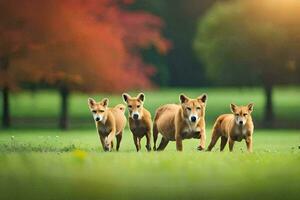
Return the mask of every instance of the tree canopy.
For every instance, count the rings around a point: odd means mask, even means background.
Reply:
[[[26,1],[12,0],[2,0],[0,4],[0,87],[3,92],[3,124],[9,124],[9,113],[8,96],[9,90],[18,87],[23,83],[29,83],[36,84],[45,83],[60,90],[62,97],[62,121],[64,125],[66,120],[68,94],[70,90],[113,92],[141,88],[148,88],[152,86],[151,77],[155,72],[155,67],[150,64],[145,63],[141,55],[141,49],[154,48],[161,54],[165,54],[171,43],[161,35],[161,30],[164,25],[160,18],[147,12],[125,10],[125,6],[132,3],[132,0],[123,0],[119,1],[109,0],[91,0],[87,1],[77,0],[54,0],[50,1],[30,0]]]
[[[22,1],[1,1],[1,13],[0,26],[2,34],[9,37],[1,37],[1,57],[21,48],[24,52],[17,57],[10,57],[10,71],[14,69],[22,70],[21,81],[25,76],[23,70],[27,72],[29,81],[45,81],[51,84],[64,84],[72,86],[77,85],[80,89],[108,91],[121,90],[136,87],[148,87],[152,84],[149,80],[155,69],[142,61],[139,49],[148,47],[152,45],[157,48],[160,53],[167,53],[169,42],[159,34],[163,24],[159,18],[151,14],[139,11],[129,11],[122,9],[122,4],[128,4],[132,1],[98,1],[94,0],[88,1],[73,0],[61,1],[50,1],[44,2],[36,0]],[[128,78],[133,75],[134,79]]]
[[[244,0],[240,1],[227,1],[215,4],[203,19],[199,20],[198,30],[194,44],[196,53],[205,62],[207,75],[217,84],[245,86],[246,85],[261,85],[264,87],[266,96],[265,117],[265,121],[273,121],[272,90],[273,86],[277,84],[292,83],[299,83],[300,79],[300,11],[300,1],[294,0]]]
[[[267,84],[272,85],[282,83],[291,82],[291,77],[299,72],[300,44],[300,11],[300,2],[296,0],[288,0],[284,1],[278,0],[247,0],[243,1],[236,1],[217,3],[207,14],[204,18],[199,20],[198,32],[194,43],[195,49],[199,57],[203,59],[206,65],[206,70],[209,77],[220,84],[244,85],[255,84]]]

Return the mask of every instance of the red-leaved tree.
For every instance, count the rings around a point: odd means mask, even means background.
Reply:
[[[160,33],[163,24],[159,18],[150,14],[139,11],[128,11],[123,8],[125,4],[131,3],[131,1],[93,0],[86,1],[78,0],[61,0],[43,1],[35,0],[19,1],[15,0],[11,1],[6,0],[1,3],[11,6],[5,21],[16,24],[16,31],[20,36],[20,43],[27,42],[23,53],[16,57],[11,57],[8,71],[13,68],[22,70],[17,70],[14,82],[45,82],[59,89],[62,98],[60,121],[60,128],[67,129],[68,107],[68,98],[71,90],[92,91],[107,91],[111,92],[127,90],[133,88],[143,88],[152,86],[149,78],[155,71],[154,67],[143,62],[140,53],[140,48],[146,48],[151,45],[155,46],[160,53],[165,53],[168,49],[169,43]],[[13,21],[9,21],[11,16]],[[0,28],[3,26],[1,21]]]

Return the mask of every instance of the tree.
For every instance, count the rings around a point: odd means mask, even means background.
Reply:
[[[243,85],[262,85],[264,89],[266,98],[265,106],[264,119],[266,125],[270,125],[274,118],[272,95],[274,85],[294,82],[299,80],[300,36],[300,23],[299,18],[300,2],[295,0],[278,1],[268,0],[245,0],[219,3],[215,5],[199,23],[198,32],[194,43],[196,52],[205,62],[206,66],[207,75],[218,84]]]
[[[15,59],[25,54],[31,47],[33,43],[34,38],[28,35],[28,30],[22,25],[24,25],[20,11],[24,8],[15,6],[17,2],[9,1],[1,1],[0,4],[0,89],[2,92],[2,126],[6,128],[10,126],[11,122],[9,101],[9,97],[10,91],[15,89],[18,87],[18,83],[22,80],[34,80],[34,78],[37,74],[38,71],[35,71],[30,74],[26,74],[26,70],[20,66],[14,65],[14,59]]]
[[[72,90],[88,91],[108,91],[110,92],[126,90],[130,88],[143,88],[151,86],[150,76],[155,72],[154,67],[143,62],[140,55],[140,49],[154,45],[160,53],[165,53],[169,45],[168,41],[161,36],[160,31],[163,25],[160,19],[157,17],[141,11],[127,11],[122,9],[122,5],[130,3],[132,1],[94,0],[85,1],[77,0],[70,0],[62,1],[56,0],[47,2],[35,0],[21,2],[13,0],[15,8],[21,7],[18,21],[22,21],[22,29],[28,30],[30,37],[35,38],[34,43],[31,44],[31,48],[23,55],[13,60],[16,65],[21,66],[29,72],[39,72],[35,80],[45,82],[55,87],[60,91],[61,101],[60,127],[66,130],[68,115],[68,101],[69,95]],[[5,2],[11,5],[11,0]]]
[[[141,8],[160,16],[166,24],[166,27],[163,31],[164,35],[172,41],[172,47],[166,56],[164,57],[153,56],[153,52],[149,52],[150,55],[146,54],[146,57],[152,59],[151,61],[159,63],[158,72],[154,80],[160,84],[168,84],[168,86],[179,86],[190,87],[201,86],[209,84],[205,76],[203,63],[201,59],[199,61],[193,50],[193,41],[197,27],[197,19],[203,15],[217,0],[188,0],[190,1],[182,0],[166,0],[162,1],[158,0],[140,0],[133,4],[132,9]]]

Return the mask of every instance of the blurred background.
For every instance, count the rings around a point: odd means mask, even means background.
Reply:
[[[300,0],[242,0],[238,1],[220,0],[90,0],[54,0],[50,1],[30,0],[25,1],[15,0],[0,0],[0,96],[1,130],[9,128],[57,128],[64,129],[95,128],[87,104],[87,98],[90,96],[100,101],[104,97],[109,97],[111,106],[122,102],[121,93],[128,92],[134,96],[142,90],[146,95],[145,107],[149,109],[153,115],[158,106],[165,103],[177,103],[179,94],[184,92],[194,98],[205,92],[209,94],[206,118],[210,127],[218,114],[230,112],[229,103],[244,104],[255,102],[254,120],[258,128],[299,128],[300,108]]]

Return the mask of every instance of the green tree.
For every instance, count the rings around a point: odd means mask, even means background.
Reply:
[[[268,126],[273,122],[274,116],[272,97],[272,90],[275,85],[299,81],[300,36],[300,1],[290,0],[282,1],[262,0],[246,0],[242,1],[234,1],[218,3],[213,6],[204,18],[199,20],[198,30],[194,44],[197,55],[205,62],[207,75],[212,80],[217,84],[228,85],[262,85],[265,93],[265,106],[264,121]]]
[[[172,86],[202,86],[206,84],[207,86],[207,81],[205,78],[202,60],[198,60],[193,50],[193,41],[197,26],[197,21],[198,17],[202,16],[211,5],[218,0],[188,0],[190,1],[182,0],[139,0],[129,8],[136,9],[144,9],[156,15],[160,16],[165,23],[164,34],[172,43],[172,47],[165,57],[154,54],[152,50],[146,52],[146,56],[151,63],[155,64],[157,71],[156,77],[154,77],[154,81],[158,84],[163,86],[167,85]]]

